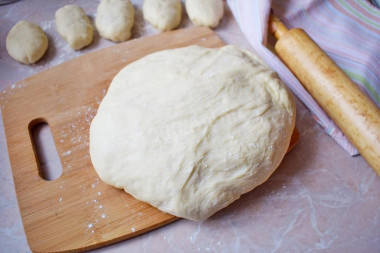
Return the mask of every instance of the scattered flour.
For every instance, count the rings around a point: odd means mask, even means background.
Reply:
[[[64,157],[71,154],[72,152],[73,151],[69,150],[63,153],[62,154],[63,158]]]

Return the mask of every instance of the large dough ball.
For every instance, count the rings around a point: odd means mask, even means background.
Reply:
[[[119,42],[128,40],[131,36],[131,30],[133,26],[134,22],[134,9],[132,3],[128,0],[102,0],[97,9],[96,22],[96,27],[99,33],[102,37],[115,42]]]
[[[181,20],[182,8],[180,0],[145,0],[143,6],[143,11],[144,19],[161,31],[166,31],[171,30],[175,28],[180,24]]]
[[[205,26],[213,28],[217,26],[220,20],[223,16],[224,11],[223,2],[222,0],[186,0],[185,4],[187,13],[191,21],[197,26]]]
[[[93,39],[93,27],[89,19],[86,14],[82,8],[76,5],[66,5],[56,11],[55,15],[56,19],[56,26],[57,30],[61,37],[67,41],[71,48],[78,50],[89,45]]]
[[[233,46],[211,49],[196,46],[162,51],[147,56],[128,65],[115,76],[90,126],[90,153],[92,162],[100,178],[106,183],[125,190],[136,198],[174,215],[198,221],[203,220],[231,203],[247,192],[266,181],[279,165],[285,154],[289,144],[295,121],[295,107],[292,97],[275,73],[250,52]]]
[[[36,24],[27,21],[21,20],[10,30],[7,36],[6,41],[6,47],[8,52],[11,57],[20,62],[26,64],[31,64],[36,62],[43,56],[46,51],[48,47],[48,39],[46,35],[42,29]]]

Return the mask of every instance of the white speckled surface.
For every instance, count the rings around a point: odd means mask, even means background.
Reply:
[[[361,157],[351,157],[346,153],[324,133],[301,103],[297,102],[297,126],[301,134],[300,141],[294,150],[288,154],[279,168],[267,182],[241,198],[203,223],[181,220],[141,236],[97,250],[101,252],[280,252],[380,252],[380,179]],[[87,48],[78,52],[72,50],[58,35],[55,29],[54,13],[60,7],[68,3],[76,3],[83,7],[90,17],[94,18],[98,1],[35,0],[30,2],[25,0],[13,4],[0,6],[0,91],[16,82],[41,71],[88,52],[115,44],[105,40],[96,35],[92,44]],[[0,252],[26,252],[30,251],[26,241],[18,208],[7,150],[4,130],[1,118],[0,131]],[[25,19],[39,24],[48,35],[50,45],[47,53],[42,60],[30,67],[16,62],[7,54],[5,47],[5,38],[11,27],[21,19]],[[235,44],[250,48],[227,7],[226,14],[221,23],[215,31],[227,44]],[[157,32],[143,21],[141,10],[142,1],[133,1],[136,11],[136,24],[133,29],[133,38],[151,35]],[[180,27],[192,27],[191,23],[185,15]]]

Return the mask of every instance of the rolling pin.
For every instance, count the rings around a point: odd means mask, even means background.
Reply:
[[[347,137],[377,174],[380,176],[380,111],[370,98],[365,95],[353,82],[323,51],[302,29],[296,28],[288,30],[286,26],[276,17],[271,15],[269,19],[269,31],[274,35],[277,40],[275,47],[275,52],[293,73],[306,89],[336,124]]]

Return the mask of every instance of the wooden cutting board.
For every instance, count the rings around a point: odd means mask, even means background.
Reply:
[[[6,91],[7,97],[2,99],[2,109],[9,154],[19,206],[28,243],[33,252],[53,252],[86,250],[103,246],[135,236],[172,222],[178,218],[160,211],[145,203],[138,201],[123,191],[106,185],[99,179],[92,166],[89,154],[89,125],[114,75],[127,64],[155,51],[196,44],[208,47],[218,47],[225,44],[208,28],[192,28],[194,29],[179,30],[130,41],[84,55],[42,72],[15,84]],[[42,178],[31,137],[30,130],[38,122],[48,122],[63,169],[62,176],[52,181],[47,181]],[[298,133],[294,132],[291,147],[298,141]]]

